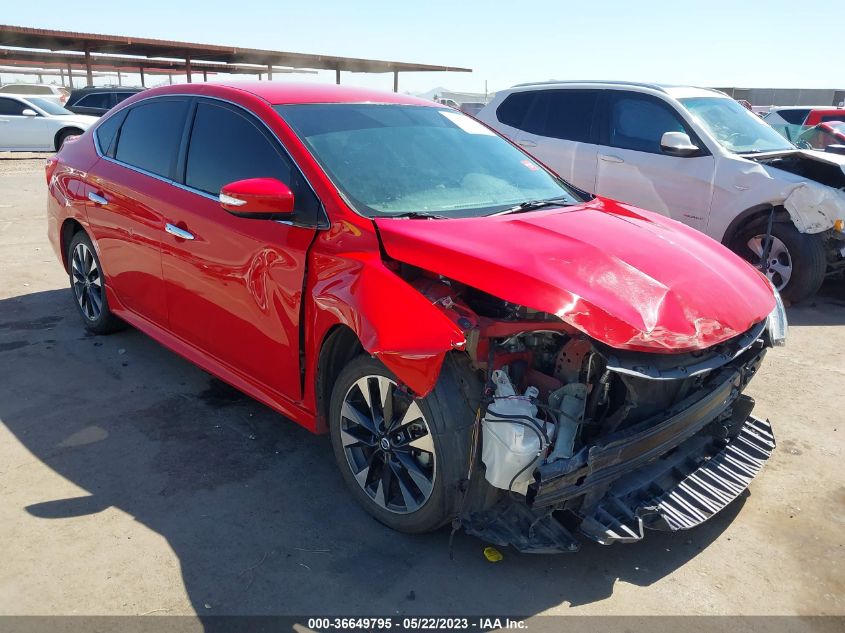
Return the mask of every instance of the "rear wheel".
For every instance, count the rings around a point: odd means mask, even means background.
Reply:
[[[415,399],[401,387],[396,377],[376,359],[363,355],[350,362],[341,372],[333,389],[329,413],[330,433],[336,461],[351,492],[364,509],[381,522],[398,531],[417,533],[436,529],[451,520],[457,513],[460,501],[459,482],[466,475],[473,418],[470,406],[447,406],[446,401],[456,405],[459,397],[457,382],[442,376],[434,391],[425,398]]]
[[[94,333],[103,334],[113,332],[123,327],[123,322],[114,315],[109,308],[105,290],[105,281],[100,263],[90,238],[84,231],[79,231],[73,237],[69,246],[67,259],[70,284],[76,306],[82,316],[86,329]]]
[[[737,252],[763,271],[784,298],[792,302],[798,302],[813,296],[822,285],[826,273],[827,263],[824,243],[821,236],[802,233],[791,223],[775,222],[772,226],[772,241],[764,267],[761,261],[764,251],[766,236],[766,226],[755,225],[747,228],[740,233],[735,243]]]

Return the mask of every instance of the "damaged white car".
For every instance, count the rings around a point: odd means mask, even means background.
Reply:
[[[786,299],[796,302],[816,293],[827,274],[841,273],[845,265],[845,156],[798,149],[752,113],[721,92],[700,88],[614,82],[552,82],[522,85],[500,92],[477,117],[525,148],[568,181],[581,189],[662,213],[704,232],[760,267]]]

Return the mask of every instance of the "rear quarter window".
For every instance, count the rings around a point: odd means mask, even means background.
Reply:
[[[533,90],[524,92],[517,92],[507,96],[504,100],[498,107],[496,111],[496,118],[503,124],[519,129],[523,129],[523,122],[527,113],[534,101],[536,94]]]

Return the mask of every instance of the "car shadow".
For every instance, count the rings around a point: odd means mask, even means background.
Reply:
[[[787,315],[789,324],[799,326],[832,326],[845,324],[845,276],[840,275],[826,280],[816,296],[803,302],[787,308]]]
[[[102,338],[85,334],[67,291],[46,291],[0,301],[0,420],[34,457],[88,494],[53,500],[50,490],[27,490],[27,499],[43,495],[44,500],[17,509],[41,520],[61,523],[116,507],[163,537],[178,558],[185,589],[196,612],[202,615],[281,614],[535,614],[560,605],[583,605],[610,597],[618,581],[647,587],[681,567],[717,539],[741,509],[745,496],[698,529],[681,533],[650,532],[639,545],[604,547],[587,543],[578,554],[536,557],[504,550],[505,560],[492,565],[482,556],[483,541],[458,533],[452,560],[448,551],[449,530],[418,536],[403,535],[385,528],[362,511],[345,491],[326,438],[313,435],[215,379],[133,329]],[[15,548],[38,547],[23,540],[6,545]],[[96,543],[98,534],[88,531],[84,537]],[[4,504],[24,496],[6,495]],[[23,478],[9,483],[27,486]]]

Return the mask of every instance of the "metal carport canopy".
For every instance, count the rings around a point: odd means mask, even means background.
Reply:
[[[266,67],[281,66],[325,70],[335,70],[339,82],[339,71],[375,73],[394,72],[394,90],[398,72],[471,72],[471,69],[458,67],[299,53],[131,37],[41,29],[6,25],[0,25],[0,45],[13,47],[54,51],[75,51],[84,52],[89,60],[91,53],[129,55],[147,58],[167,58],[184,59],[185,71],[191,73],[191,61],[203,61],[224,64],[252,64]]]

